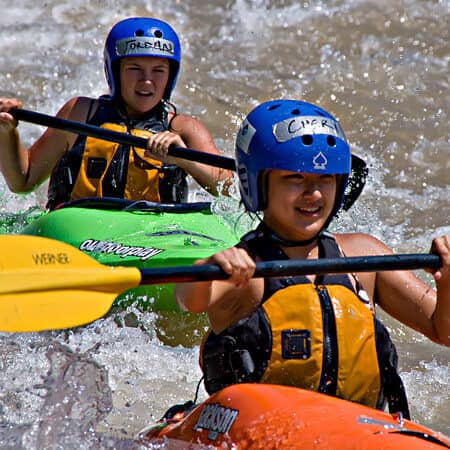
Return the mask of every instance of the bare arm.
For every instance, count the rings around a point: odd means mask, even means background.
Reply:
[[[156,157],[166,162],[175,164],[182,168],[188,173],[205,189],[213,195],[218,195],[219,191],[217,183],[224,182],[223,193],[226,194],[234,176],[231,171],[180,158],[168,157],[167,152],[170,146],[174,145],[182,147],[188,147],[202,152],[221,155],[215,144],[212,137],[206,127],[199,121],[187,115],[177,115],[172,122],[172,131],[167,131],[156,134],[149,139],[149,149],[146,155]]]
[[[0,98],[0,168],[11,191],[16,192],[21,192],[26,191],[26,180],[29,169],[29,165],[28,152],[21,143],[18,131],[16,127],[17,123],[13,116],[9,113],[10,109],[22,107],[22,103],[16,99]]]
[[[10,109],[23,106],[21,102],[15,99],[9,99],[1,98],[0,103],[0,168],[11,191],[16,192],[30,192],[49,177],[53,168],[64,153],[75,141],[76,135],[65,131],[48,128],[29,149],[25,148],[21,141],[15,119],[9,113]],[[87,99],[73,98],[66,103],[58,112],[57,117],[85,121]]]
[[[442,236],[444,237],[435,238],[432,243],[431,252],[439,254],[443,263],[443,267],[433,273],[437,288],[437,294],[436,306],[432,318],[438,339],[437,341],[445,345],[450,346],[450,236]]]
[[[247,316],[256,308],[262,296],[263,279],[251,279],[255,269],[255,264],[245,250],[233,247],[202,260],[198,260],[194,265],[217,264],[231,277],[224,281],[185,283],[176,284],[175,297],[180,307],[191,312],[207,312],[213,332],[219,333],[228,326]]]
[[[433,250],[440,255],[443,260],[444,267],[434,274],[437,291],[417,277],[411,271],[385,271],[358,275],[370,297],[375,299],[378,304],[389,314],[404,324],[420,332],[436,343],[450,346],[450,238],[446,237],[433,240]],[[392,250],[376,238],[367,235],[357,234],[350,238],[339,239],[347,256],[393,254]]]

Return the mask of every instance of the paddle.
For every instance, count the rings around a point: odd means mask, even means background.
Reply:
[[[48,127],[60,129],[83,135],[105,140],[133,146],[139,148],[147,148],[147,140],[144,138],[103,128],[93,125],[64,119],[24,109],[17,108],[9,111],[16,120],[20,120]],[[170,147],[168,155],[202,163],[212,166],[235,171],[236,167],[234,159],[217,155],[202,152],[193,149],[180,147]]]
[[[0,256],[0,331],[15,332],[35,331],[75,327],[94,321],[107,313],[117,296],[124,291],[142,284],[155,284],[223,279],[228,277],[218,266],[212,265],[140,269],[133,267],[112,267],[103,265],[74,247],[62,242],[42,237],[21,235],[0,235],[0,245],[2,249]],[[428,268],[439,268],[441,264],[438,255],[420,254],[400,254],[385,256],[371,256],[316,260],[286,260],[257,263],[255,277],[358,272]]]

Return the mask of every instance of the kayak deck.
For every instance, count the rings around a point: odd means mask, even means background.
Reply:
[[[208,448],[259,449],[338,449],[342,448],[359,450],[398,449],[418,450],[429,449],[441,450],[450,446],[450,440],[445,436],[408,420],[404,420],[400,415],[393,415],[358,404],[322,394],[293,387],[263,384],[237,384],[228,387],[214,394],[205,401],[192,409],[192,405],[186,404],[188,408],[185,416],[176,412],[164,420],[143,430],[139,435],[140,439],[151,443],[168,442],[184,442],[189,449],[188,443],[208,445]]]

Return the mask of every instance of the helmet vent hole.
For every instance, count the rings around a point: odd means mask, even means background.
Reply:
[[[294,115],[299,115],[301,114],[300,110],[296,108],[297,109],[294,109],[290,112]]]
[[[278,104],[273,104],[275,105],[271,105],[268,107],[268,111],[272,111],[277,109],[281,106]]]
[[[328,135],[326,139],[327,143],[330,147],[335,147],[336,145],[336,140],[334,136]]]
[[[139,29],[135,31],[135,36],[144,36],[144,31],[141,29]]]
[[[313,141],[313,137],[310,135],[303,135],[301,139],[303,144],[306,146],[308,146],[312,145]]]
[[[161,30],[157,29],[153,31],[153,35],[158,38],[162,38],[163,34],[162,34]]]

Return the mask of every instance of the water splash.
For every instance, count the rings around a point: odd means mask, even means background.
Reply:
[[[96,424],[112,410],[112,397],[106,369],[93,360],[89,353],[81,354],[74,352],[58,341],[53,341],[49,344],[40,343],[36,345],[32,344],[30,350],[38,357],[45,356],[49,369],[42,382],[24,390],[31,396],[28,408],[24,408],[24,396],[18,391],[5,392],[1,402],[3,415],[9,413],[10,418],[16,415],[10,413],[20,408],[21,412],[16,419],[25,423],[13,424],[2,418],[3,425],[0,435],[1,448],[9,448],[11,444],[30,449],[31,448],[65,449],[70,448],[90,448],[99,438],[93,431]],[[35,414],[27,414],[26,409],[36,407]],[[31,422],[26,423],[24,421],[31,418]]]

